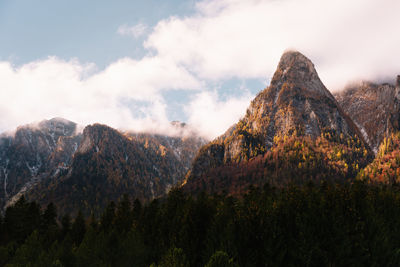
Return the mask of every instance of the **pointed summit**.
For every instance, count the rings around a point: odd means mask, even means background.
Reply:
[[[299,52],[295,51],[287,51],[282,55],[279,63],[277,69],[274,74],[270,85],[269,90],[278,95],[280,91],[285,83],[293,89],[300,89],[307,92],[325,96],[333,100],[333,97],[320,80],[316,70],[313,63],[305,56]]]
[[[271,146],[275,135],[284,135],[295,131],[315,137],[319,136],[324,129],[328,128],[347,135],[360,135],[358,129],[341,109],[332,95],[326,88],[320,80],[313,64],[308,58],[298,52],[289,51],[283,54],[272,80],[270,86],[260,93],[252,102],[243,121],[256,132],[265,137],[267,147]]]
[[[289,78],[291,74],[296,76],[291,78],[296,78],[300,73],[305,79],[308,75],[310,79],[312,75],[313,76],[317,76],[316,71],[312,62],[306,57],[298,51],[286,51],[281,57],[277,70],[276,74],[282,78],[285,76]],[[280,75],[282,70],[283,76]],[[275,77],[278,78],[280,77]]]
[[[260,155],[266,155],[272,148],[277,146],[277,140],[284,139],[285,141],[289,137],[312,140],[336,137],[326,142],[351,143],[356,139],[363,152],[365,143],[361,134],[356,126],[352,121],[342,110],[335,99],[320,80],[313,64],[307,57],[296,51],[288,51],[283,54],[269,86],[265,90],[261,91],[251,103],[244,117],[223,135],[201,149],[193,163],[192,169],[188,176],[188,184],[195,184],[196,177],[207,177],[215,168],[222,168],[231,164],[246,164],[247,161]],[[365,146],[365,155],[370,150]]]

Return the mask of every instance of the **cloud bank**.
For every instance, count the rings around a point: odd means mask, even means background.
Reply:
[[[330,1],[312,0],[295,1],[295,0],[268,1],[252,0],[244,1],[234,0],[207,1],[197,3],[198,14],[184,18],[172,17],[159,23],[145,43],[146,48],[153,49],[162,57],[172,58],[177,64],[182,64],[203,79],[223,79],[229,77],[238,77],[245,78],[270,76],[275,69],[280,56],[286,49],[297,49],[312,59],[326,85],[333,90],[338,89],[351,79],[375,79],[384,76],[393,76],[400,71],[400,36],[397,32],[400,19],[398,13],[400,2],[395,0],[355,0],[351,1],[343,0]]]
[[[142,130],[154,121],[160,124],[168,124],[164,101],[160,93],[164,90],[184,89],[191,88],[195,90],[201,88],[201,83],[184,69],[157,58],[144,58],[138,61],[127,58],[118,61],[108,66],[104,71],[96,72],[94,65],[84,65],[75,60],[65,61],[53,57],[45,60],[31,63],[15,68],[6,62],[0,62],[0,97],[1,101],[0,110],[2,115],[0,121],[0,128],[9,130],[21,124],[56,116],[66,118],[84,125],[96,122],[104,123],[118,128]],[[135,103],[145,103],[145,106],[141,105],[135,105]]]
[[[400,37],[398,33],[400,2],[395,0],[356,0],[352,1],[290,0],[272,1],[250,0],[246,1],[232,0],[206,1],[197,2],[194,14],[186,17],[170,17],[161,21],[152,30],[141,24],[131,27],[122,24],[117,33],[137,38],[150,31],[143,45],[149,54],[138,60],[123,58],[100,71],[92,64],[83,64],[76,59],[67,61],[54,57],[16,67],[5,61],[0,63],[0,130],[9,130],[21,124],[53,117],[64,117],[82,124],[97,122],[105,123],[117,128],[141,130],[167,129],[169,124],[167,110],[168,104],[161,94],[173,90],[185,90],[191,92],[193,99],[182,108],[189,122],[205,136],[213,138],[222,133],[243,115],[253,96],[246,91],[222,100],[220,91],[212,86],[215,82],[222,83],[232,78],[243,79],[265,79],[271,77],[284,50],[295,49],[305,54],[314,62],[323,82],[332,91],[340,89],[350,81],[361,79],[374,80],[394,77],[400,73]]]

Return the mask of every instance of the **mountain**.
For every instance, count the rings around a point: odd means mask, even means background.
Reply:
[[[188,130],[185,124],[177,122],[171,122],[175,130],[175,136],[168,136],[143,133],[120,132],[107,126],[98,124],[87,126],[82,133],[77,132],[77,127],[76,123],[60,118],[53,119],[18,127],[14,133],[2,134],[0,138],[0,208],[14,203],[20,196],[25,195],[30,199],[39,201],[43,205],[53,202],[63,210],[69,212],[76,212],[79,206],[87,212],[97,208],[103,208],[102,204],[112,200],[116,201],[122,194],[126,193],[142,200],[147,200],[164,195],[174,185],[181,182],[185,174],[189,169],[192,160],[200,146],[205,144],[205,140]]]
[[[3,207],[7,202],[15,200],[39,180],[69,165],[72,159],[73,154],[77,148],[80,141],[80,136],[76,134],[76,124],[70,121],[60,118],[56,118],[49,120],[45,120],[39,123],[18,127],[14,134],[2,134],[0,137],[0,182],[2,190],[0,190],[0,207]]]
[[[179,122],[172,122],[174,136],[144,133],[122,132],[104,125],[96,124],[87,126],[82,133],[78,133],[76,124],[65,119],[57,118],[19,127],[13,134],[0,135],[0,207],[12,204],[24,193],[30,200],[37,200],[43,205],[53,202],[64,212],[76,212],[79,207],[87,214],[100,211],[110,201],[116,201],[124,193],[144,201],[163,196],[173,185],[182,184],[184,189],[191,192],[208,191],[241,194],[251,185],[261,186],[266,183],[276,186],[283,186],[291,183],[302,184],[309,182],[331,181],[342,182],[354,179],[359,172],[372,173],[365,167],[372,161],[373,155],[371,148],[377,153],[379,144],[399,129],[400,76],[396,86],[385,84],[379,85],[367,82],[356,84],[333,96],[322,83],[312,62],[298,51],[288,51],[283,54],[269,86],[256,96],[241,119],[221,136],[207,144],[184,124]],[[386,166],[392,156],[382,157],[382,164],[378,162],[376,166]]]
[[[277,185],[295,180],[294,177],[302,173],[300,180],[316,178],[315,173],[318,169],[323,178],[325,171],[342,179],[347,178],[355,174],[361,166],[365,166],[371,155],[370,150],[358,128],[343,110],[333,96],[326,88],[320,80],[312,62],[299,52],[290,51],[283,54],[272,79],[269,87],[259,93],[251,103],[244,117],[224,134],[200,149],[187,176],[184,188],[190,191],[208,190],[213,192],[226,190],[236,183],[239,191],[251,184],[271,182]],[[308,161],[299,158],[308,156],[312,158],[309,172],[303,174],[301,170]],[[315,176],[307,178],[312,171]]]
[[[364,82],[356,83],[348,87],[344,90],[335,94],[337,100],[345,112],[347,113],[360,129],[365,139],[376,154],[381,143],[385,136],[389,137],[391,133],[400,130],[400,76],[398,76],[396,86],[387,83],[381,84],[377,84],[370,82]]]
[[[366,139],[375,152],[375,157],[373,161],[363,169],[361,169],[357,177],[359,179],[371,183],[396,184],[400,182],[399,178],[400,174],[400,76],[397,76],[397,80],[396,85],[386,83],[380,84],[365,81],[348,86],[345,90],[335,94],[338,101],[349,114],[361,130]]]
[[[86,214],[95,213],[102,210],[109,201],[117,201],[124,193],[144,201],[162,196],[174,185],[181,182],[190,165],[192,159],[200,146],[205,143],[203,139],[197,136],[189,137],[179,136],[175,137],[147,134],[122,133],[105,125],[96,124],[85,127],[81,135],[79,144],[72,156],[72,160],[56,170],[52,169],[51,174],[39,180],[24,193],[29,200],[35,200],[44,205],[53,202],[64,213],[76,213],[79,208]],[[53,153],[49,160],[58,162],[62,158],[62,153]]]
[[[387,136],[384,137],[374,160],[370,164],[360,171],[357,178],[361,180],[365,181],[369,183],[378,183],[389,184],[391,185],[400,183],[400,131],[395,133],[391,133]]]

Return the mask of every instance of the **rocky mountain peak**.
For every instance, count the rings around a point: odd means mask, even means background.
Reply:
[[[0,193],[0,209],[6,203],[10,204],[17,200],[19,196],[31,187],[44,176],[52,176],[54,172],[57,172],[58,168],[68,166],[71,161],[72,156],[79,144],[80,136],[76,134],[76,123],[60,118],[54,118],[49,120],[44,120],[37,123],[33,123],[18,127],[14,135],[6,137],[0,137],[0,183],[4,185]]]
[[[277,72],[282,71],[285,76],[290,77],[290,75],[296,75],[300,74],[305,75],[302,77],[311,76],[315,76],[316,72],[316,71],[312,62],[305,56],[299,52],[297,51],[287,51],[281,56],[280,61],[278,65]]]
[[[191,162],[198,148],[206,142],[196,135],[185,136],[181,135],[171,136],[148,133],[124,133],[106,125],[96,124],[86,126],[81,134],[76,132],[77,124],[61,118],[55,118],[18,127],[14,135],[0,135],[0,210],[16,202],[21,195],[25,195],[29,198],[37,200],[44,205],[54,201],[60,209],[69,212],[76,212],[82,199],[87,199],[91,206],[102,207],[110,200],[116,201],[118,196],[124,193],[128,193],[142,200],[148,200],[163,195],[174,185],[181,181],[190,167]],[[179,130],[188,127],[183,123],[175,122],[171,124]],[[92,199],[94,195],[100,198],[96,200]]]
[[[229,164],[243,163],[250,159],[266,153],[275,145],[277,139],[292,136],[318,138],[327,133],[337,136],[344,140],[359,140],[363,145],[365,140],[358,128],[338,104],[334,97],[326,88],[318,76],[313,63],[306,57],[297,51],[289,51],[283,54],[269,86],[258,94],[251,103],[244,117],[223,135],[201,149],[193,163],[192,169],[188,176],[188,180],[204,175],[211,170]]]
[[[344,110],[356,124],[361,131],[365,139],[376,154],[383,138],[392,132],[400,130],[400,85],[395,86],[387,83],[379,84],[367,81],[361,81],[363,82],[355,83],[350,85],[342,91],[335,94],[336,99]],[[399,76],[397,76],[397,83],[399,83]]]
[[[396,87],[399,88],[400,88],[400,75],[397,75],[396,83]]]
[[[53,133],[60,136],[70,136],[74,134],[76,130],[77,126],[77,124],[71,121],[67,120],[63,118],[53,118],[49,120],[45,120],[41,121],[38,125],[39,127],[42,131],[46,131],[50,133]]]
[[[306,135],[319,136],[324,128],[329,128],[346,135],[350,135],[359,134],[358,129],[348,117],[341,109],[332,95],[326,88],[320,80],[313,64],[308,58],[298,52],[289,51],[283,54],[277,68],[269,87],[262,91],[252,102],[243,121],[252,132],[264,136],[267,147],[271,145],[275,135],[285,135],[295,130]]]
[[[109,142],[110,141],[119,141],[121,138],[121,134],[116,130],[108,126],[100,124],[92,124],[94,125],[89,125],[84,128],[81,142],[77,152],[84,153],[89,151],[87,150],[94,150],[98,152],[100,148],[100,144],[105,141]]]
[[[269,89],[275,93],[279,93],[282,88],[283,84],[289,85],[293,89],[299,89],[312,93],[327,96],[325,97],[333,98],[332,96],[322,83],[313,64],[310,59],[305,56],[299,52],[295,51],[287,51],[282,55],[276,71],[271,81]]]
[[[103,132],[111,131],[115,131],[116,133],[116,130],[106,125],[96,123],[96,124],[89,125],[84,128],[83,132],[83,136],[89,136],[93,138],[97,139],[105,133]]]

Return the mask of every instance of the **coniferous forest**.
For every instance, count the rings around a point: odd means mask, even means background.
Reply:
[[[366,266],[399,266],[400,262],[400,190],[399,186],[373,185],[358,181],[351,184],[331,184],[324,182],[318,185],[310,183],[302,186],[293,185],[283,188],[276,188],[266,185],[262,188],[250,187],[248,193],[239,198],[223,195],[208,195],[204,193],[192,196],[179,189],[172,189],[167,197],[144,204],[125,195],[116,203],[111,202],[99,217],[92,216],[85,218],[80,212],[75,216],[57,213],[57,207],[50,203],[44,210],[36,202],[29,202],[22,197],[13,206],[9,206],[1,219],[0,238],[0,266],[7,266]]]

